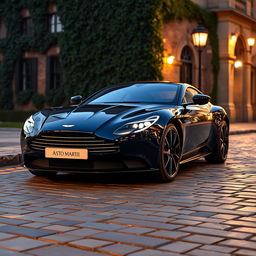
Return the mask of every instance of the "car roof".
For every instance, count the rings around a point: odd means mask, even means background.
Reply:
[[[154,80],[156,81],[134,81],[123,83],[114,84],[106,87],[111,87],[122,86],[126,85],[141,84],[160,84],[158,83],[167,84],[173,84],[181,86],[189,86],[189,84],[184,83],[180,83],[168,81],[158,81]]]

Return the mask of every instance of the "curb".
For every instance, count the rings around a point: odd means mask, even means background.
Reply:
[[[0,167],[11,165],[13,165],[20,164],[21,162],[21,154],[17,154],[15,155],[10,155],[0,156]]]
[[[247,130],[233,131],[230,132],[229,135],[234,135],[245,134],[256,133],[256,130],[254,129],[250,130]]]
[[[21,154],[18,154],[14,155],[10,155],[0,156],[0,167],[11,165],[16,165],[21,164]],[[230,133],[231,137],[233,135],[248,134],[252,133],[256,133],[256,130],[241,130],[239,131],[231,131]]]

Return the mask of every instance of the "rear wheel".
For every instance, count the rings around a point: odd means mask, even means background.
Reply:
[[[214,163],[223,163],[226,161],[228,152],[229,144],[229,128],[227,123],[224,119],[221,124],[218,128],[216,139],[216,145],[214,149],[211,154],[207,155],[205,158],[207,162]]]
[[[58,172],[50,171],[43,171],[33,170],[29,170],[30,173],[36,176],[47,177],[52,178],[50,177],[55,177],[57,173]]]
[[[160,161],[159,166],[160,164],[160,169],[159,171],[161,180],[167,182],[173,180],[177,174],[179,170],[179,164],[181,153],[181,142],[179,133],[175,126],[173,124],[169,124],[165,130],[162,136],[160,147],[160,158],[159,156]]]

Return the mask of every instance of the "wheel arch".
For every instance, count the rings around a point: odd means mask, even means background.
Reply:
[[[230,126],[230,121],[227,115],[225,115],[223,119],[223,120],[227,122],[228,128],[229,130]]]
[[[180,137],[182,149],[183,147],[183,134],[182,125],[180,120],[176,118],[171,119],[168,123],[169,124],[173,124],[176,128],[178,130]]]

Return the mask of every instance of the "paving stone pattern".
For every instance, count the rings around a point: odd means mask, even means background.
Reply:
[[[235,135],[231,137],[230,153],[226,164],[214,165],[207,164],[202,160],[183,166],[175,181],[171,183],[160,183],[156,181],[154,175],[145,174],[113,175],[74,175],[61,174],[55,179],[40,178],[32,176],[25,168],[16,166],[0,168],[0,256],[23,256],[27,255],[42,256],[48,255],[55,256],[93,256],[116,255],[143,256],[175,256],[179,255],[198,256],[256,256],[256,134],[248,135]]]

